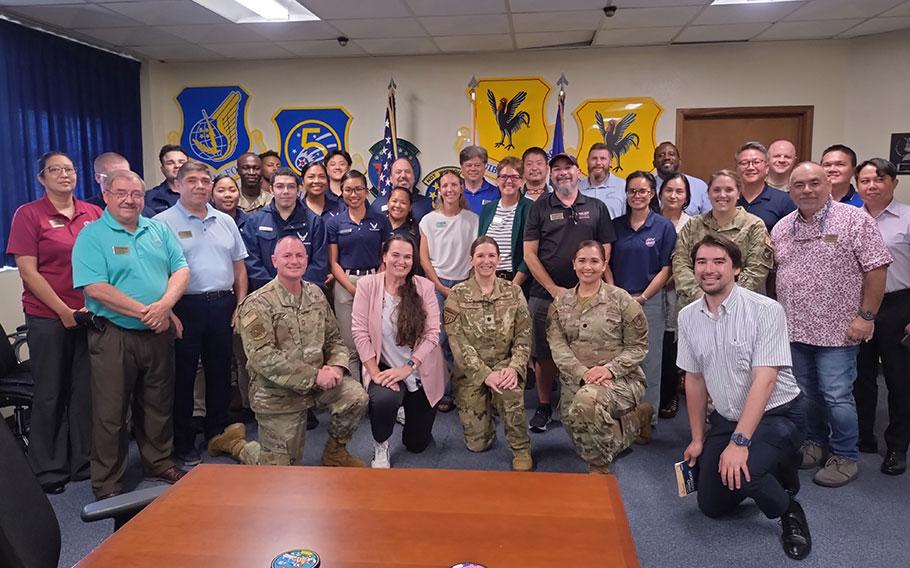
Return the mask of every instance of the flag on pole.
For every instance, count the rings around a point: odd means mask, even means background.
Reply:
[[[559,89],[558,98],[558,105],[556,121],[554,128],[553,142],[550,153],[551,157],[565,152],[564,139],[563,119],[564,115],[565,91],[565,87],[568,83],[563,73],[558,82]]]
[[[389,83],[383,140],[383,145],[380,154],[380,169],[378,179],[378,187],[375,188],[377,196],[385,196],[392,190],[391,169],[392,165],[398,158],[395,92],[396,84],[392,78]]]

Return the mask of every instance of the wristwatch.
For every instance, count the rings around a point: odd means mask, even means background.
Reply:
[[[416,364],[414,360],[413,359],[409,359],[406,363],[407,366],[413,369],[414,368],[416,367]]]
[[[742,434],[735,431],[731,436],[731,442],[737,446],[744,447],[748,448],[751,444],[751,440]]]
[[[866,311],[860,310],[858,314],[863,320],[868,321],[874,321],[876,317],[876,314],[870,311]]]

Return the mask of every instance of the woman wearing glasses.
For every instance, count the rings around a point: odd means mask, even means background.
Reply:
[[[647,386],[643,400],[654,408],[659,406],[660,394],[663,330],[665,323],[664,300],[664,288],[670,276],[671,256],[676,243],[676,233],[672,223],[659,213],[655,191],[656,181],[652,174],[642,171],[635,171],[626,178],[627,213],[614,221],[617,239],[613,244],[610,265],[615,285],[629,293],[643,309],[648,328],[648,353],[641,365],[647,379]],[[656,423],[657,415],[652,413],[651,422],[641,425],[637,443],[649,443],[651,436],[651,426]]]
[[[334,309],[339,328],[350,355],[349,369],[356,380],[361,381],[361,365],[351,331],[352,307],[357,280],[366,275],[376,273],[380,266],[382,244],[391,235],[391,227],[385,216],[370,211],[366,205],[367,182],[363,173],[352,169],[342,177],[341,188],[346,210],[328,220],[326,226],[330,269],[334,279]]]
[[[45,188],[42,198],[19,207],[12,220],[7,253],[14,255],[23,285],[22,301],[28,328],[27,341],[35,386],[31,422],[29,461],[45,493],[60,494],[68,481],[88,479],[91,442],[91,379],[86,330],[78,326],[74,313],[84,308],[83,293],[73,288],[72,249],[78,233],[89,223],[101,217],[102,212],[98,207],[74,198],[73,193],[77,180],[77,173],[70,158],[61,152],[48,152],[39,159],[37,180]]]
[[[500,254],[496,275],[521,286],[528,277],[528,270],[523,260],[523,238],[525,222],[533,201],[522,199],[520,191],[522,180],[522,162],[517,158],[509,156],[499,162],[497,180],[501,198],[483,206],[479,222],[479,233],[491,237],[497,244]]]

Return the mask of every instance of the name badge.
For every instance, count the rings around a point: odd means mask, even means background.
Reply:
[[[559,212],[557,213],[551,213],[549,217],[551,221],[556,221],[565,219],[564,218],[564,214],[563,212]]]
[[[495,216],[494,217],[492,220],[492,223],[495,224],[499,224],[505,221],[503,217]]]
[[[64,223],[56,219],[49,219],[49,224],[51,228],[60,228],[64,227]]]
[[[349,229],[344,229],[339,231],[339,234],[348,234],[352,233],[353,229],[351,228],[347,228]]]
[[[486,199],[482,199],[482,205],[485,205],[492,202],[491,200]]]
[[[388,210],[388,206],[389,205],[385,204],[381,206],[381,211],[386,212]]]
[[[838,240],[838,235],[836,234],[826,234],[822,237],[824,242],[829,243],[836,243]]]
[[[177,236],[181,239],[185,239],[190,238],[193,236],[192,231],[179,231]]]
[[[437,221],[435,225],[437,229],[438,228],[439,229],[447,227],[448,223],[447,221]]]
[[[272,227],[268,226],[261,226],[257,229],[260,231],[269,232],[273,232],[274,230]]]
[[[114,256],[115,255],[124,255],[129,254],[129,247],[123,246],[113,246],[112,248]]]

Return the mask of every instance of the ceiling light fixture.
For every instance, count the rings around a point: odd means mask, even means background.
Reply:
[[[801,0],[713,0],[711,5],[733,5],[756,4],[766,4],[775,3],[792,2],[803,1]]]
[[[292,21],[311,21],[320,19],[296,0],[192,0],[196,3],[235,23],[287,22]]]
[[[262,17],[268,20],[287,20],[290,14],[287,8],[275,0],[235,0],[240,4],[258,14]]]

